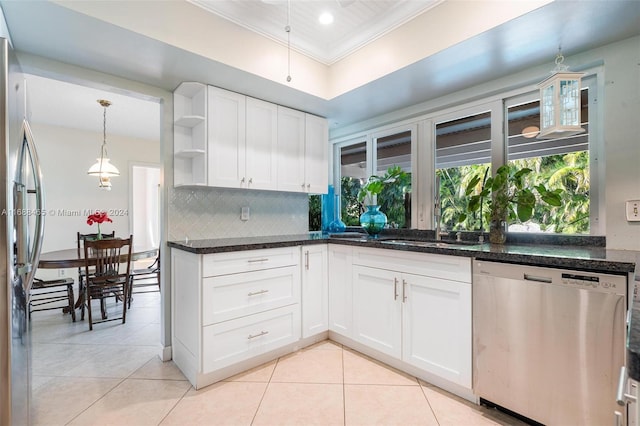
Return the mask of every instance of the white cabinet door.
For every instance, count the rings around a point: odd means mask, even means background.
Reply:
[[[302,247],[302,337],[305,338],[328,330],[328,272],[327,249],[326,245],[311,245]]]
[[[329,330],[348,337],[352,337],[352,248],[349,246],[336,245],[330,244],[328,250],[329,278]]]
[[[328,138],[328,124],[326,119],[308,114],[306,114],[305,137],[305,183],[307,192],[316,194],[323,193],[327,193],[328,187],[328,151],[329,147]]]
[[[210,86],[208,88],[208,186],[239,188],[245,185],[246,178],[245,165],[245,150],[246,96]]]
[[[353,322],[354,334],[353,339],[381,352],[400,359],[402,352],[402,306],[401,283],[398,278],[399,274],[391,271],[355,265],[353,269]]]
[[[277,179],[278,183],[277,188],[282,191],[301,192],[306,192],[304,165],[305,127],[305,113],[300,111],[278,106],[278,143],[277,148],[278,174]]]
[[[470,389],[472,385],[471,369],[472,359],[471,284],[416,275],[402,274],[403,316],[403,360],[421,369]]]
[[[276,170],[277,146],[277,127],[278,123],[277,114],[277,105],[257,99],[246,97],[246,174],[245,178],[246,187],[252,189],[273,190],[277,189],[277,174]]]

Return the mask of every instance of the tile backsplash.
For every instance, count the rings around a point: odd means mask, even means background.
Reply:
[[[220,238],[298,234],[308,232],[308,194],[297,193],[217,188],[199,188],[171,188],[169,196],[169,240],[174,241]],[[250,208],[250,218],[246,222],[240,219],[242,207]]]

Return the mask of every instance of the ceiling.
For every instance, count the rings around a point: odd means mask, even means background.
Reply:
[[[44,1],[17,2],[0,0],[15,48],[21,52],[105,73],[172,91],[182,81],[198,81],[222,87],[272,102],[327,117],[332,128],[341,127],[436,98],[533,67],[550,64],[560,44],[566,57],[640,34],[640,0],[558,0],[467,39],[331,99],[324,99],[294,88],[282,81],[273,81],[214,60],[189,48],[181,47],[52,2]],[[108,89],[101,94],[94,92],[83,98],[67,85],[53,89],[54,85],[31,92],[39,108],[34,109],[32,119],[37,120],[55,110],[59,116],[47,119],[69,127],[78,126],[88,123],[79,111],[99,120],[101,113],[95,99],[123,93],[118,88]],[[130,107],[125,115],[135,123],[126,125],[131,129],[144,126],[144,115],[136,115],[145,108]],[[154,7],[156,0],[117,2],[118,7]],[[116,132],[116,105],[123,103],[114,97],[114,104],[108,114],[108,126]],[[341,20],[340,15],[363,2],[340,1],[345,7],[337,8],[336,22]],[[254,5],[279,5],[280,0],[251,0]],[[292,0],[294,10],[316,2]],[[77,95],[76,110],[65,110],[67,103]],[[171,20],[158,23],[161,28],[171,28]],[[42,71],[34,67],[25,71],[38,75]],[[61,90],[56,96],[50,96],[53,90]],[[63,81],[65,76],[55,76]]]
[[[440,3],[445,0],[291,0],[256,0],[252,1],[224,0],[190,0],[195,4],[210,12],[229,20],[247,29],[287,45],[289,35],[292,48],[322,63],[329,65],[341,59]],[[324,13],[329,13],[335,18],[331,24],[324,25],[319,22],[319,16]],[[287,25],[291,28],[289,34],[284,30]]]

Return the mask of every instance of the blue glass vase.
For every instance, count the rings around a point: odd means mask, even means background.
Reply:
[[[379,210],[381,206],[377,205],[366,205],[367,210],[360,216],[360,223],[363,229],[368,233],[370,237],[377,238],[379,233],[383,230],[387,223],[387,217],[384,213]]]

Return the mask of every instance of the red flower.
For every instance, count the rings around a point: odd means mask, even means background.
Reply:
[[[100,224],[104,222],[112,222],[112,220],[108,217],[107,212],[102,211],[104,212],[97,212],[88,216],[87,221],[87,225],[91,225],[94,223]]]

